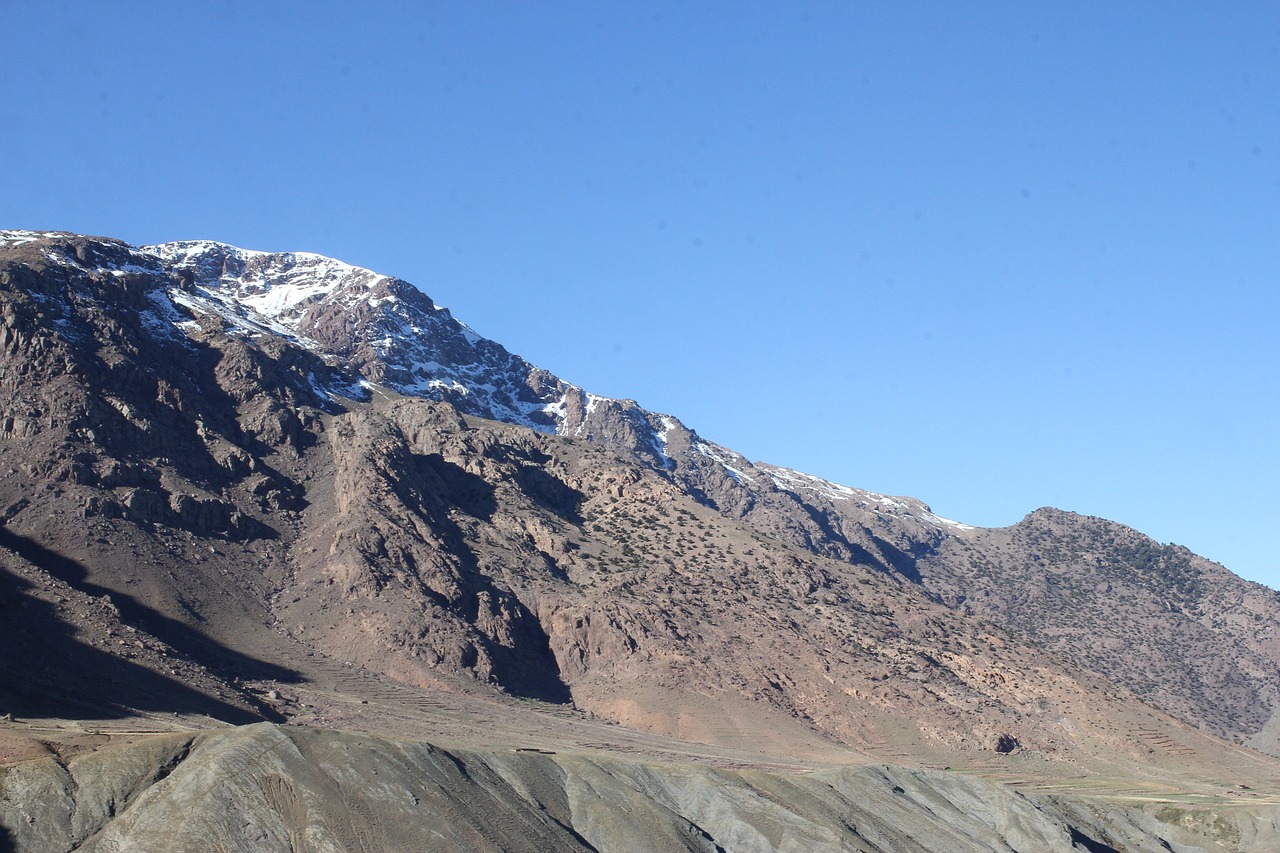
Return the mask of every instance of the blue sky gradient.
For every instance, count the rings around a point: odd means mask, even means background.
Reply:
[[[207,237],[254,249],[315,251],[410,280],[483,334],[592,392],[633,398],[748,456],[868,489],[923,498],[940,514],[977,525],[1004,526],[1043,504],[1114,519],[1190,548],[1252,579],[1280,587],[1274,486],[1280,473],[1276,270],[1280,270],[1280,6],[1273,3],[240,3],[0,3],[7,35],[0,56],[0,225],[100,233],[138,243]]]

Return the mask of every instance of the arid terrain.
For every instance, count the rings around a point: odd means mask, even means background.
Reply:
[[[938,517],[917,499],[879,495],[747,459],[700,436],[674,417],[587,393],[476,335],[407,283],[316,256],[247,252],[211,242],[136,248],[104,237],[0,231],[0,715],[0,850],[991,850],[1273,850],[1280,847],[1280,596],[1198,556],[1112,522],[1045,507],[1008,529],[981,529]]]

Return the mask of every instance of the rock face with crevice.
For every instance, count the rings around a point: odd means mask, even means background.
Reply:
[[[981,530],[936,516],[920,500],[879,495],[745,458],[636,403],[593,396],[480,337],[407,283],[313,255],[249,252],[210,242],[136,248],[104,237],[0,231],[0,709],[21,717],[102,720],[174,714],[233,722],[341,719],[346,726],[373,727],[358,689],[284,701],[283,688],[341,672],[438,695],[515,696],[662,736],[734,748],[845,750],[891,762],[1023,761],[1073,772],[1183,774],[1197,766],[1217,780],[1242,771],[1266,779],[1268,758],[1232,750],[1231,740],[1273,749],[1280,660],[1277,595],[1208,561],[1110,522],[1044,509],[1006,530]],[[274,770],[257,795],[296,825],[269,838],[325,848],[305,792],[314,781],[300,767]],[[582,845],[591,835],[577,817],[542,826]],[[712,830],[682,806],[672,826]],[[126,779],[115,802],[143,800]],[[59,818],[68,839],[93,835]],[[331,843],[342,850],[373,842],[355,837]]]

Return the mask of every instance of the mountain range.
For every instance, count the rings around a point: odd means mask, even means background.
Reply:
[[[144,246],[61,232],[0,231],[0,709],[14,718],[0,724],[0,849],[582,849],[703,849],[1275,849],[1280,789],[1280,596],[1204,558],[1114,522],[1041,507],[1010,528],[984,529],[940,517],[918,499],[881,495],[743,457],[665,414],[587,392],[482,337],[409,283],[313,254],[252,252],[211,241]],[[220,811],[201,812],[194,790],[219,792]],[[199,815],[176,836],[174,813]]]

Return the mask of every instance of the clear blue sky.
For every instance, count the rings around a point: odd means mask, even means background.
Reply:
[[[249,3],[0,2],[0,226],[104,233],[136,243],[208,237],[255,249],[317,251],[410,280],[485,335],[592,392],[635,398],[750,456],[873,490],[920,497],[941,514],[978,525],[1008,525],[1043,504],[1111,518],[1200,552],[1249,577],[1280,587],[1276,514],[1280,269],[1280,5],[1273,3]]]

